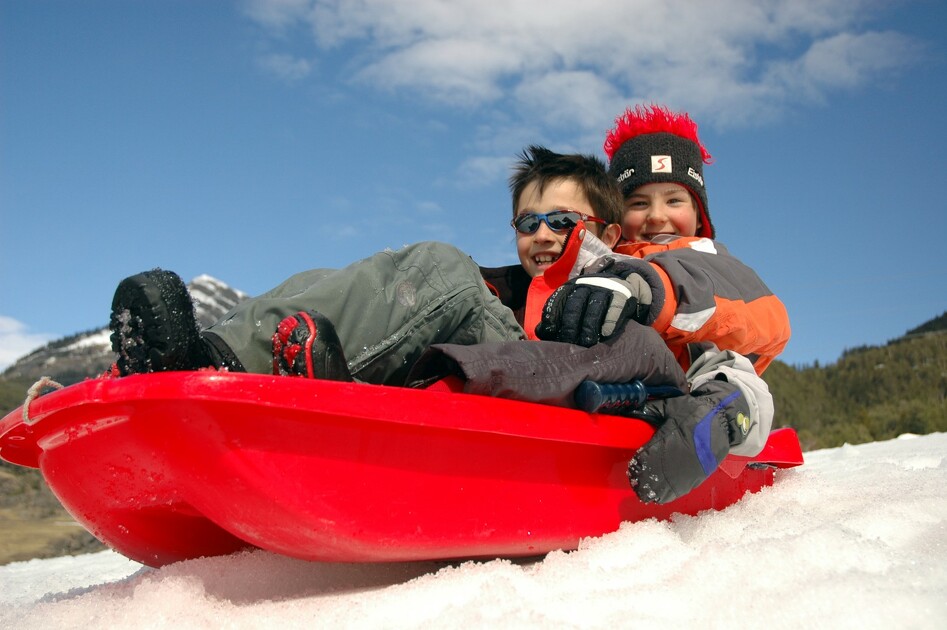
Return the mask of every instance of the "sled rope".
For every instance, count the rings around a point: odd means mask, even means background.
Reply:
[[[32,401],[44,393],[43,389],[63,389],[63,385],[53,380],[48,376],[42,376],[39,380],[34,383],[28,390],[26,398],[23,405],[23,422],[27,425],[33,425],[38,421],[29,417],[29,407]]]

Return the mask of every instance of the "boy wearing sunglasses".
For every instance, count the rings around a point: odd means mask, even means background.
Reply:
[[[621,199],[614,181],[606,172],[604,162],[591,156],[559,154],[533,145],[522,154],[510,182],[514,197],[513,214],[521,265],[491,269],[478,267],[464,252],[444,243],[427,242],[377,254],[340,270],[318,269],[298,273],[263,295],[243,301],[219,321],[204,330],[198,330],[187,289],[177,274],[159,268],[124,279],[115,291],[110,325],[118,375],[215,367],[238,371],[291,375],[394,385],[406,385],[410,369],[429,346],[436,344],[470,345],[526,339],[522,325],[529,282],[560,257],[568,234],[578,225],[586,225],[585,249],[595,247],[595,254],[607,253],[620,237]]]
[[[608,249],[615,245],[621,235],[620,224],[622,209],[615,201],[616,191],[611,181],[601,176],[601,163],[586,156],[558,156],[541,147],[531,146],[521,156],[520,167],[511,178],[511,187],[514,217],[510,224],[516,231],[516,248],[523,270],[531,277],[540,275],[560,257],[567,234],[581,221]]]

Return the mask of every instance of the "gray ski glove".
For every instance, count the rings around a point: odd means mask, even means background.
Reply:
[[[751,424],[749,407],[740,389],[725,380],[712,380],[701,385],[688,395],[649,402],[645,408],[643,417],[660,425],[656,433],[635,455],[628,468],[629,481],[643,503],[667,503],[684,495],[699,485],[714,472],[731,449],[744,441]]]
[[[554,291],[544,306],[542,318],[535,331],[539,339],[569,343],[590,347],[621,332],[628,318],[646,324],[650,310],[652,299],[651,287],[639,273],[632,272],[623,276],[611,273],[598,273],[578,276],[564,284]]]

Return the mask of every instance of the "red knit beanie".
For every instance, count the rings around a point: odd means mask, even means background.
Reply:
[[[698,138],[696,123],[685,113],[674,113],[659,105],[643,106],[628,109],[616,119],[616,126],[607,135],[604,148],[609,160],[609,173],[617,179],[625,198],[642,185],[658,182],[673,182],[683,185],[691,194],[697,205],[700,227],[697,236],[713,238],[716,232],[710,220],[707,195],[703,175],[703,164],[711,164],[712,158]]]

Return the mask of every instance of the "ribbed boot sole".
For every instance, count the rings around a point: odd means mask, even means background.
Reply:
[[[161,371],[196,369],[201,345],[193,304],[186,286],[179,276],[172,272],[155,269],[125,279],[118,285],[113,300],[109,326],[112,350],[118,355],[117,362],[119,372],[123,375]]]

